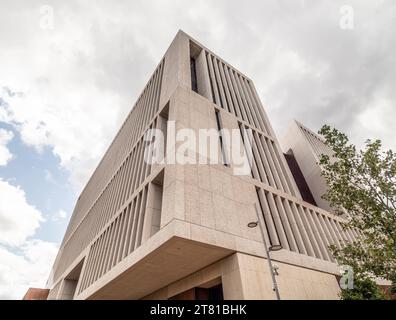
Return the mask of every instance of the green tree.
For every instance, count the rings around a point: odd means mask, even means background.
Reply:
[[[354,285],[353,289],[341,289],[341,293],[340,296],[342,300],[384,300],[389,299],[380,288],[379,288],[374,281],[367,277],[361,277],[359,276],[354,278]]]
[[[322,155],[320,161],[323,171],[323,175],[328,185],[328,190],[323,198],[329,201],[330,205],[338,214],[342,214],[346,211],[349,216],[346,226],[357,229],[361,235],[358,242],[350,243],[340,250],[332,245],[331,250],[338,263],[349,265],[353,268],[359,284],[363,290],[371,288],[370,280],[374,276],[383,278],[392,282],[394,287],[396,283],[396,155],[392,150],[382,151],[380,140],[366,140],[364,149],[360,150],[350,143],[347,136],[338,130],[325,125],[319,132],[325,139],[326,145],[332,150],[333,155]]]

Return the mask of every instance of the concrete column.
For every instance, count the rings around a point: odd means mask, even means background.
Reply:
[[[209,80],[209,76],[208,72],[207,65],[205,50],[201,50],[200,54],[196,57],[196,73],[197,77],[198,89],[199,94],[200,94],[208,99],[208,100],[213,101],[211,89]]]

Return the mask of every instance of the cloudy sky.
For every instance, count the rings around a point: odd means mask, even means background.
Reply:
[[[396,149],[394,124],[396,117],[396,32],[396,2],[392,0],[360,0],[336,1],[302,0],[244,1],[193,1],[55,1],[0,1],[0,298],[21,298],[28,286],[44,286],[77,197],[146,82],[178,30],[182,29],[253,79],[278,136],[283,134],[289,121],[294,118],[315,130],[327,123],[345,131],[359,146],[366,138],[381,138],[386,147]]]

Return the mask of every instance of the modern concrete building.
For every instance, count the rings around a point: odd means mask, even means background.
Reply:
[[[280,141],[282,147],[292,172],[301,192],[303,199],[325,210],[333,212],[327,200],[322,199],[322,195],[324,195],[327,189],[326,181],[322,175],[323,171],[319,163],[321,154],[325,154],[331,156],[332,153],[329,147],[325,145],[323,138],[295,120],[289,126],[285,135]]]
[[[271,252],[272,261],[277,264],[277,282],[281,299],[337,299],[339,290],[337,279],[339,270],[327,248],[330,243],[340,246],[358,237],[355,230],[342,230],[343,219],[303,200],[251,79],[246,76],[180,30],[177,34],[79,198],[51,274],[49,299],[276,299],[263,240],[270,246],[282,245],[282,250]],[[149,154],[144,137],[149,128],[158,128],[167,133],[164,145],[167,160],[172,154],[181,153],[183,142],[171,143],[175,133],[170,130],[170,123],[174,123],[174,131],[189,128],[198,135],[199,129],[211,129],[218,132],[220,155],[225,160],[229,146],[220,129],[233,129],[240,134],[238,138],[252,158],[251,170],[245,175],[236,175],[234,162],[173,164],[166,161],[152,165],[143,159]],[[248,228],[248,223],[257,220],[263,222],[257,228]],[[202,153],[194,155],[202,159]],[[187,152],[192,159],[194,154]]]

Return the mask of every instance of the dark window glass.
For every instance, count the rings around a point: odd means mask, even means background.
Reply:
[[[221,151],[222,152],[223,164],[224,166],[228,166],[229,165],[229,161],[228,161],[226,152],[225,147],[225,141],[223,140],[222,131],[221,133],[222,127],[220,116],[220,114],[218,110],[216,110],[215,113],[216,118],[217,126],[219,132],[219,136]]]
[[[194,58],[190,58],[190,62],[191,76],[191,87],[194,92],[198,93],[197,79],[196,72],[196,65],[195,60]]]

